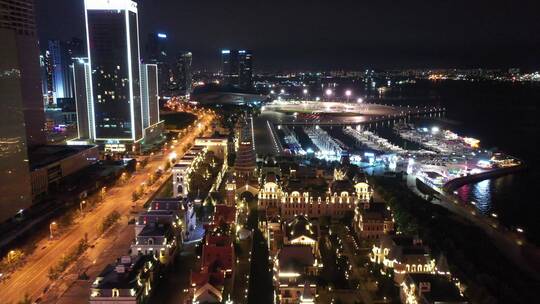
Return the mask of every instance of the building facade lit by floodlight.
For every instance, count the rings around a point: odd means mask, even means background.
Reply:
[[[137,3],[130,0],[85,0],[85,13],[88,54],[88,62],[91,74],[90,81],[91,102],[92,104],[90,116],[91,139],[99,143],[104,143],[106,151],[108,145],[118,152],[131,147],[143,138],[143,122],[140,80],[140,59]]]
[[[92,125],[93,116],[89,116],[92,112],[93,103],[88,102],[92,100],[91,91],[87,89],[90,88],[90,78],[91,76],[90,69],[87,58],[74,58],[72,66],[74,95],[75,101],[75,106],[77,114],[77,124],[78,138],[80,139],[87,140],[93,138],[91,125]]]
[[[158,94],[159,87],[158,82],[159,76],[158,76],[158,64],[141,64],[141,82],[142,104],[143,129],[144,139],[145,143],[154,141],[162,134],[163,128],[163,123],[160,119],[159,114],[159,92]]]

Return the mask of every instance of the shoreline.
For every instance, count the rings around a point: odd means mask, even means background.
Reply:
[[[446,183],[443,187],[443,191],[437,191],[417,178],[415,178],[415,185],[419,192],[424,192],[416,186],[418,182],[429,189],[434,198],[431,203],[441,206],[453,213],[465,219],[480,228],[492,241],[495,246],[520,269],[531,275],[535,279],[540,280],[540,249],[534,244],[530,242],[520,233],[510,230],[506,227],[499,224],[498,220],[479,214],[474,205],[462,205],[457,197],[453,192],[454,190],[464,185],[473,183],[487,179],[491,179],[518,172],[522,170],[526,167],[523,163],[517,166],[509,168],[501,168],[478,174],[457,178]]]
[[[492,179],[511,174],[516,173],[525,169],[527,167],[522,161],[521,164],[512,167],[504,168],[500,168],[494,169],[489,171],[471,175],[456,178],[444,184],[442,188],[444,192],[449,193],[464,185],[475,183],[484,180],[488,179]]]

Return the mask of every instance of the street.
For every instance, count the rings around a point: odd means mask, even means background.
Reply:
[[[109,248],[112,244],[114,238],[99,239],[99,233],[98,226],[111,212],[116,211],[124,218],[129,217],[132,204],[132,191],[148,179],[147,174],[154,172],[168,160],[167,156],[161,155],[156,155],[151,157],[146,167],[137,171],[127,185],[109,190],[103,202],[93,211],[87,214],[68,231],[57,240],[43,240],[39,245],[37,250],[29,257],[25,265],[12,274],[10,278],[0,284],[4,291],[0,297],[1,303],[17,302],[23,298],[26,294],[33,300],[43,297],[44,290],[50,288],[52,283],[47,276],[49,269],[57,264],[60,258],[71,251],[86,234],[91,246],[99,240],[101,248]],[[202,130],[209,126],[214,117],[206,113],[199,121],[200,125],[199,132],[192,132],[188,134],[176,144],[174,151],[179,155],[192,143]],[[136,206],[142,206],[144,200],[140,199],[136,202]],[[167,179],[163,178],[155,184],[161,183]],[[122,225],[128,222],[123,220]],[[126,253],[129,248],[125,248]]]

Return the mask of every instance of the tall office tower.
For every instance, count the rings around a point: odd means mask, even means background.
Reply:
[[[248,50],[239,50],[238,52],[239,86],[248,89],[252,88],[253,80],[253,74],[252,67],[253,69],[252,58],[252,52]]]
[[[74,82],[74,90],[75,106],[77,114],[77,118],[78,138],[80,139],[87,140],[93,137],[91,132],[93,131],[90,127],[93,117],[89,114],[93,112],[91,108],[94,104],[88,101],[91,100],[91,92],[86,88],[90,88],[90,78],[91,76],[90,69],[87,58],[74,58],[72,66],[72,70]]]
[[[192,52],[184,52],[179,55],[177,62],[177,75],[178,73],[177,80],[178,86],[181,92],[187,95],[191,94],[192,84],[192,73],[191,69],[192,61]]]
[[[224,84],[228,84],[233,85],[238,84],[238,57],[236,51],[226,49],[221,51],[221,68],[223,79]]]
[[[221,53],[222,65],[221,63],[223,79],[226,84],[238,86],[245,89],[250,89],[252,86],[252,52],[247,50],[222,50]]]
[[[0,194],[0,221],[4,221],[31,205],[31,191],[27,149],[27,145],[35,145],[45,143],[44,124],[44,117],[40,83],[39,57],[33,8],[33,0],[0,0]]]
[[[155,64],[141,64],[141,82],[143,123],[144,135],[144,143],[151,143],[161,135],[163,125],[160,121],[159,116],[159,101],[158,82],[159,78],[158,73],[158,66]]]
[[[165,95],[169,90],[170,82],[174,82],[170,74],[170,59],[168,55],[168,50],[167,35],[163,33],[151,33],[148,35],[147,42],[145,48],[147,62],[152,64],[156,64],[158,68],[159,84],[159,89],[160,94]]]
[[[150,126],[159,122],[159,107],[158,100],[159,102],[158,87],[158,68],[156,64],[142,64],[141,67],[141,87],[143,106],[143,127],[146,128]]]
[[[58,98],[73,98],[73,75],[70,66],[72,62],[71,57],[70,45],[66,42],[58,40],[50,40],[48,43],[48,49],[50,56],[52,67],[52,75],[53,97],[55,103]]]
[[[43,105],[46,106],[53,103],[53,99],[52,76],[52,67],[50,63],[50,59],[49,52],[47,51],[42,55],[40,55],[40,68],[41,82],[43,101]]]
[[[140,67],[138,17],[136,2],[129,0],[85,0],[85,8],[89,65],[91,70],[90,87],[93,106],[91,116],[92,139],[99,143],[105,143],[107,151],[107,145],[114,145],[115,151],[121,151],[140,141],[143,137],[140,83]]]

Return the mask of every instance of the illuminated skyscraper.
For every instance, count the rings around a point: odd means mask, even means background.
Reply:
[[[52,68],[52,79],[53,95],[55,102],[57,98],[73,98],[73,75],[70,68],[71,62],[71,52],[68,43],[58,40],[50,40],[48,43],[48,51],[49,51]]]
[[[39,58],[34,17],[34,6],[32,0],[0,0],[0,194],[0,222],[31,206],[31,192],[27,145],[37,145],[45,143],[43,103],[41,91]]]
[[[186,95],[188,95],[191,93],[192,85],[192,73],[191,69],[192,61],[192,52],[184,52],[179,55],[177,62],[177,77],[178,81],[177,81],[180,91]]]
[[[87,140],[93,138],[91,126],[93,118],[90,114],[92,112],[93,103],[89,102],[92,97],[88,88],[90,88],[90,78],[91,76],[90,69],[87,58],[74,58],[72,66],[72,70],[74,82],[74,92],[75,104],[77,115],[78,138],[80,139]]]
[[[252,61],[252,52],[248,50],[230,50],[226,49],[221,51],[221,64],[223,79],[226,84],[237,86],[246,89],[250,89],[252,86],[252,70],[253,66]]]
[[[158,79],[158,69],[157,65],[153,64],[142,64],[141,67],[141,86],[143,105],[143,127],[146,128],[159,122],[159,110]]]
[[[159,89],[158,84],[159,80],[158,71],[158,66],[155,64],[141,64],[141,82],[143,123],[144,135],[144,143],[150,143],[156,140],[161,135],[163,127],[163,123],[160,121],[159,112],[159,95],[158,91]]]
[[[238,53],[239,85],[240,87],[248,89],[252,87],[253,79],[252,81],[253,74],[252,67],[253,69],[252,56],[252,52],[248,50],[239,50]]]
[[[114,145],[119,150],[131,146],[141,140],[143,136],[143,123],[140,84],[140,65],[138,19],[137,4],[130,0],[85,0],[86,28],[89,64],[91,73],[90,86],[92,101],[90,127],[92,131],[92,139],[99,143]]]
[[[168,51],[168,36],[164,33],[150,33],[148,36],[146,45],[145,49],[146,53],[146,58],[145,62],[157,65],[158,70],[159,82],[159,86],[160,94],[164,94],[169,93],[169,86],[171,81],[170,57]]]

